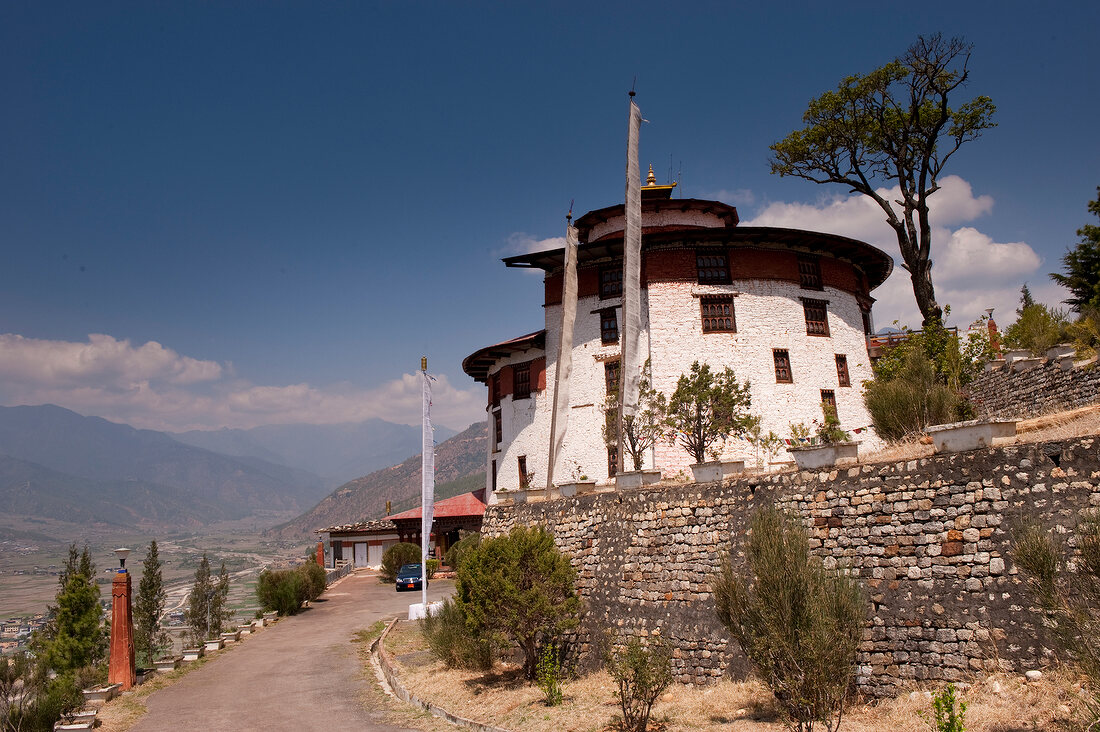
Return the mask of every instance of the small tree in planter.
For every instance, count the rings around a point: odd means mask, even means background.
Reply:
[[[646,360],[639,386],[639,399],[637,409],[633,416],[623,416],[623,447],[633,466],[634,471],[642,470],[645,451],[651,448],[663,435],[664,427],[663,422],[667,412],[667,400],[665,395],[652,387],[650,362]],[[606,445],[610,448],[616,448],[619,443],[618,402],[621,391],[621,381],[616,393],[608,396],[605,402],[605,421],[603,433]]]
[[[150,667],[164,649],[170,649],[172,644],[170,636],[160,625],[160,617],[164,612],[167,594],[163,585],[162,568],[156,540],[150,542],[143,564],[142,576],[133,606],[134,632],[135,649],[142,666]]]
[[[682,447],[692,455],[696,463],[704,463],[709,454],[716,459],[722,443],[731,436],[742,435],[751,425],[753,420],[748,411],[751,403],[749,381],[739,384],[732,369],[727,367],[720,373],[713,372],[708,364],[701,364],[697,361],[692,364],[690,374],[682,374],[669,401],[663,424],[671,433],[671,440]]]
[[[837,415],[836,408],[831,404],[827,402],[822,402],[823,420],[817,432],[819,443],[824,444],[834,444],[851,441],[851,435],[846,431],[841,428],[839,419]]]
[[[783,441],[774,431],[770,431],[765,434],[761,427],[759,417],[753,417],[753,422],[747,431],[746,438],[753,447],[758,468],[762,469],[779,450],[783,445]]]

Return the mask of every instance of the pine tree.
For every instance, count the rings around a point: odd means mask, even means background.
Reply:
[[[228,605],[228,598],[230,583],[228,572],[224,561],[222,561],[215,587],[214,605],[211,610],[211,615],[219,633],[225,629],[231,615]]]
[[[208,558],[205,551],[195,574],[195,580],[190,593],[188,608],[185,615],[192,641],[195,645],[199,645],[212,636],[212,629],[211,604],[215,593],[211,577],[210,566]]]
[[[157,544],[155,540],[150,543],[143,565],[142,575],[133,610],[134,617],[135,649],[143,665],[149,665],[170,642],[168,634],[160,627],[160,618],[164,611],[167,594],[163,584],[162,565],[159,556]]]
[[[37,645],[36,651],[42,655],[47,667],[62,675],[99,663],[106,656],[106,638],[101,627],[103,614],[99,602],[100,590],[94,582],[95,567],[87,547],[78,556],[75,544],[70,546],[69,557],[59,579],[59,587],[53,621]]]

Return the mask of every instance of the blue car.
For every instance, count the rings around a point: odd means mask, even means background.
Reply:
[[[396,576],[396,591],[418,590],[422,589],[422,563],[413,563],[402,565]]]

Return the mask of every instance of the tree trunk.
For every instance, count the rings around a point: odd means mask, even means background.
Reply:
[[[916,301],[922,315],[923,327],[927,328],[932,322],[942,322],[942,309],[937,303],[931,277],[931,261],[922,261],[918,266],[911,269],[911,280]]]

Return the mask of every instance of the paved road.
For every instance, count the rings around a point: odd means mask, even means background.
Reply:
[[[298,616],[289,617],[242,640],[241,646],[224,651],[201,668],[192,671],[175,684],[151,694],[147,699],[148,713],[131,728],[135,732],[160,732],[167,729],[186,729],[213,732],[248,730],[287,731],[346,729],[397,732],[401,729],[379,722],[380,715],[362,703],[363,686],[374,681],[364,679],[362,664],[351,641],[354,634],[393,614],[406,615],[408,604],[420,601],[420,592],[396,593],[391,585],[380,585],[376,576],[360,574],[345,578],[326,593],[323,601]],[[428,590],[431,602],[451,593],[454,581],[435,581]]]

